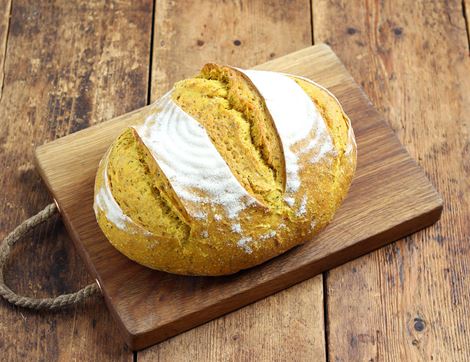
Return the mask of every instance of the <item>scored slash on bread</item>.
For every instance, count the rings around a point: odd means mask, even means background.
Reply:
[[[191,275],[220,275],[233,273],[263,262],[313,238],[331,219],[348,191],[356,165],[356,148],[350,123],[337,100],[325,89],[308,79],[272,72],[244,70],[207,63],[198,76],[178,82],[173,89],[153,105],[151,114],[139,125],[126,129],[115,141],[100,164],[95,184],[95,210],[99,225],[110,242],[129,258],[149,267],[173,273]],[[108,185],[113,204],[113,213],[100,196]],[[126,217],[127,225],[112,219],[119,212]]]

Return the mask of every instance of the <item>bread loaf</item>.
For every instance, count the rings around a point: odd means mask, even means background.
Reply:
[[[207,63],[196,77],[180,81],[166,94],[151,106],[138,125],[125,129],[114,142],[101,160],[96,178],[94,207],[99,226],[112,245],[129,258],[148,267],[177,274],[192,275],[224,275],[257,265],[313,238],[323,228],[328,224],[347,193],[356,167],[356,144],[350,122],[335,97],[324,88],[306,78],[267,71],[244,70]]]

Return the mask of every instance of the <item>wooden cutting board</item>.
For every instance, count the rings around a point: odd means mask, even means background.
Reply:
[[[274,70],[308,77],[328,88],[337,96],[352,121],[358,143],[358,167],[350,192],[331,224],[319,235],[309,242],[258,267],[226,277],[183,277],[147,269],[127,259],[108,243],[96,223],[92,207],[94,179],[99,160],[113,140],[125,126],[139,122],[139,117],[144,108],[46,144],[36,150],[37,167],[58,205],[66,226],[89,271],[99,282],[107,304],[118,323],[130,348],[140,349],[163,340],[320,273],[432,224],[440,217],[442,206],[441,199],[420,168],[411,158],[383,119],[328,46],[316,45],[255,67],[259,69]]]

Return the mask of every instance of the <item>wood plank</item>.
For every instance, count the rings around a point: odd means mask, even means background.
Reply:
[[[329,361],[367,360],[413,361],[418,360],[461,361],[470,359],[470,346],[467,341],[470,328],[468,297],[470,293],[469,267],[470,203],[468,141],[470,102],[470,61],[461,1],[435,2],[424,1],[367,2],[361,7],[356,2],[320,0],[313,3],[315,41],[326,41],[332,46],[387,119],[407,149],[425,170],[444,197],[444,214],[438,224],[397,243],[340,267],[328,273],[326,281],[327,286]]]
[[[156,99],[169,89],[175,81],[192,76],[198,72],[205,63],[215,62],[248,68],[253,66],[306,47],[312,45],[310,6],[309,0],[290,2],[279,0],[257,1],[224,1],[215,6],[211,0],[194,1],[190,0],[174,1],[165,0],[157,2],[152,72],[152,99]]]
[[[312,44],[309,1],[298,1],[287,4],[280,0],[258,1],[219,2],[216,9],[209,0],[197,2],[187,0],[177,2],[157,1],[152,76],[152,98],[155,99],[169,89],[174,82],[194,74],[207,62],[211,61],[247,67],[267,61]],[[239,310],[139,353],[138,358],[142,360],[180,360],[207,361],[220,359],[233,360],[239,358],[241,353],[248,358],[260,360],[302,360],[314,354],[318,361],[325,360],[323,306],[323,277],[319,275],[300,285]],[[291,319],[298,319],[306,324],[291,323]],[[273,310],[280,312],[272,314]]]
[[[47,2],[14,0],[9,31],[4,30],[9,16],[8,1],[0,2],[2,21],[0,29],[0,57],[5,54],[3,91],[0,102],[0,117],[2,124],[0,131],[0,161],[3,171],[0,176],[0,212],[1,218],[0,237],[4,236],[24,219],[34,214],[52,200],[32,164],[35,146],[144,105],[146,101],[148,81],[152,1],[136,1],[131,4],[121,1],[65,1]],[[38,313],[12,307],[2,300],[0,304],[0,347],[2,360],[98,360],[129,361],[134,357],[122,341],[117,326],[108,312],[101,298],[96,297],[78,306],[54,313]],[[37,230],[32,238],[23,241],[15,248],[6,279],[13,289],[28,295],[48,296],[76,290],[92,281],[85,269],[60,221],[55,219]]]
[[[323,330],[324,326],[323,309],[316,306],[322,301],[321,277],[315,277],[244,308],[172,338],[146,350],[138,352],[138,361],[145,361],[227,361],[307,361],[313,359],[321,361],[325,355]]]
[[[315,80],[327,87],[337,96],[352,121],[360,154],[357,171],[349,194],[330,225],[310,242],[255,268],[230,276],[217,278],[185,277],[154,271],[132,262],[121,254],[107,241],[97,225],[92,207],[94,179],[99,159],[124,126],[146,119],[148,107],[63,138],[38,148],[36,152],[37,167],[60,207],[64,222],[92,272],[99,280],[108,305],[118,319],[127,341],[134,348],[139,349],[162,340],[294,284],[431,224],[438,219],[442,207],[440,198],[421,170],[402,147],[395,136],[328,46],[319,45],[304,49],[269,62],[254,68],[302,75]],[[76,172],[77,164],[81,172]]]

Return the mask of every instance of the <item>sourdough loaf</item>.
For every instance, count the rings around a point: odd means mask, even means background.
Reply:
[[[95,213],[101,230],[117,249],[131,259],[148,267],[173,273],[189,275],[218,275],[229,274],[261,263],[309,240],[328,224],[348,191],[356,165],[356,146],[350,122],[335,97],[324,88],[305,78],[272,72],[245,70],[208,63],[196,77],[177,82],[173,89],[152,105],[143,117],[141,124],[125,129],[114,142],[101,160],[95,183]]]

